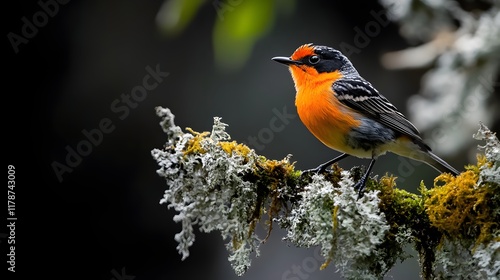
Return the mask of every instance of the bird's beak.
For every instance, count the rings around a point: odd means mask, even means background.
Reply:
[[[291,59],[292,58],[286,57],[273,57],[272,60],[286,65],[299,65],[304,64],[300,61],[296,61]]]

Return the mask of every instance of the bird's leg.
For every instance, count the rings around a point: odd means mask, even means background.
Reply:
[[[357,192],[358,190],[358,199],[359,199],[363,196],[363,192],[365,188],[366,182],[376,160],[377,159],[373,158],[372,159],[365,173],[359,181],[354,185],[354,188]]]
[[[317,173],[321,173],[325,171],[327,167],[331,165],[336,162],[340,161],[340,160],[349,156],[348,154],[344,153],[337,157],[324,163],[313,169],[309,169],[302,172],[304,173],[308,173],[312,172]]]

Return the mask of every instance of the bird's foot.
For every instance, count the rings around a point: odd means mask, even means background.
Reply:
[[[315,174],[324,173],[328,167],[342,159],[348,157],[349,155],[345,153],[344,153],[329,161],[324,163],[313,169],[304,170],[302,173],[302,174],[306,174],[315,173]]]
[[[366,184],[367,178],[363,177],[353,186],[354,190],[358,192],[358,200],[362,198],[364,194],[364,190],[366,186]]]
[[[317,167],[312,169],[309,169],[302,171],[302,174],[320,174],[325,172],[328,166],[321,165]]]

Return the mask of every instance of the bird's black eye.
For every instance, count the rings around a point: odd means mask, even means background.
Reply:
[[[309,56],[309,61],[311,64],[315,64],[319,62],[320,58],[318,57],[320,56],[314,55],[310,57]]]

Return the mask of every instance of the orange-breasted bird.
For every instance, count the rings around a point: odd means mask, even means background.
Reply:
[[[339,51],[331,47],[307,44],[301,46],[289,57],[275,57],[271,60],[288,65],[295,85],[296,95],[295,103],[300,119],[313,135],[330,148],[343,153],[339,156],[309,171],[323,172],[328,166],[350,155],[362,158],[370,158],[371,161],[365,173],[355,186],[361,196],[369,174],[377,158],[387,152],[392,152],[396,154],[426,163],[441,172],[448,172],[458,176],[458,171],[433,153],[428,145],[424,143],[416,127],[387,99],[376,90],[368,81],[361,77],[350,61]]]

